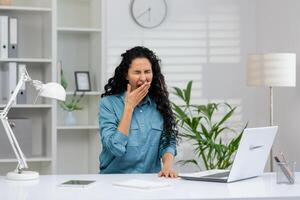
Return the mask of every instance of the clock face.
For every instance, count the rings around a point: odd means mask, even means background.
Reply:
[[[167,13],[167,5],[165,0],[132,0],[131,7],[131,14],[135,22],[142,27],[147,28],[153,28],[158,26],[165,20]]]

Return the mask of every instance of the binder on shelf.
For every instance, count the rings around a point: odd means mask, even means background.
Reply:
[[[7,58],[8,58],[8,16],[0,16],[0,58],[4,59]]]
[[[17,84],[17,63],[13,62],[7,62],[9,63],[4,63],[4,64],[1,70],[2,70],[2,92],[3,92],[2,96],[2,100],[6,103],[10,98]],[[16,103],[15,101],[14,104]]]
[[[26,104],[27,102],[26,88],[26,84],[23,84],[17,96],[17,104]],[[17,69],[17,75],[18,77],[17,82],[19,81],[23,72],[26,71],[26,65],[24,64],[18,64]]]
[[[8,57],[11,58],[16,58],[18,55],[18,23],[17,18],[13,17],[10,17],[9,20],[9,36],[8,53]]]

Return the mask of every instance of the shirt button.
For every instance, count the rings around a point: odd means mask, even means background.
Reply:
[[[140,112],[143,112],[141,109]]]

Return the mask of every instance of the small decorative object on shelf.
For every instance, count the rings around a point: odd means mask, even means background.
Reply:
[[[65,125],[69,126],[73,126],[76,125],[76,121],[77,122],[75,117],[73,111],[68,111],[65,119]]]
[[[83,98],[85,94],[84,91],[81,95],[77,95],[77,91],[74,91],[73,95],[64,102],[60,102],[60,107],[64,110],[68,112],[65,120],[65,124],[68,125],[75,125],[76,123],[76,119],[74,115],[73,111],[77,110],[81,110],[83,107],[79,105],[80,102]],[[68,84],[64,76],[64,74],[62,68],[60,68],[60,82],[62,86],[63,86],[66,91]]]
[[[12,1],[13,0],[0,0],[0,5],[11,5]]]
[[[91,91],[91,85],[89,73],[88,71],[75,71],[75,75],[76,89],[78,91]]]
[[[64,110],[69,111],[81,110],[83,107],[79,105],[80,102],[84,96],[84,93],[83,93],[79,96],[77,95],[77,91],[74,91],[73,95],[72,95],[71,99],[67,100],[68,101],[62,102],[60,104],[61,106]]]

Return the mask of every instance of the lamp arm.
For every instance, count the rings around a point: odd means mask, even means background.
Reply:
[[[0,113],[1,117],[4,118],[7,116],[8,112],[12,106],[15,101],[16,101],[16,96],[17,98],[18,93],[25,82],[32,81],[32,80],[28,74],[27,70],[25,69],[26,70],[22,73],[21,77],[18,82],[16,87],[13,92],[13,93],[10,98],[8,102],[4,108]]]
[[[18,165],[16,169],[19,174],[23,168],[28,168],[28,166],[24,155],[13,132],[9,123],[7,117],[2,117],[0,118],[6,133],[10,143],[12,147],[18,162]]]
[[[22,86],[25,82],[32,81],[26,69],[25,69],[21,75],[16,87],[13,92],[8,102],[4,108],[4,109],[0,111],[0,119],[2,123],[10,143],[12,147],[16,157],[18,161],[17,172],[20,173],[23,168],[28,168],[25,157],[17,141],[9,124],[7,116],[8,113],[13,104],[16,100],[17,95],[20,90]]]

